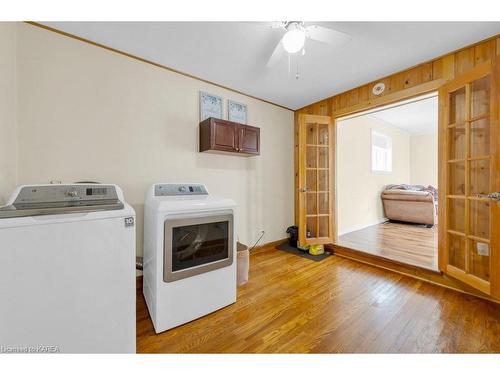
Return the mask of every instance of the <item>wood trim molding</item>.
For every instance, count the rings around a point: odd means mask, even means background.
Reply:
[[[34,21],[25,21],[24,23],[64,36],[73,39],[116,53],[156,67],[194,79],[205,83],[210,84],[229,91],[246,96],[247,97],[293,112],[294,110],[285,106],[262,99],[235,89],[195,76],[161,64],[140,57],[102,44],[63,31]]]
[[[491,149],[490,151],[491,155],[495,155],[490,162],[493,169],[493,176],[492,185],[493,191],[500,191],[500,103],[500,50],[497,50],[497,55],[493,65],[492,82],[492,124],[491,122],[492,139],[496,140],[493,145],[490,145]],[[491,270],[490,274],[491,290],[491,295],[500,300],[500,249],[497,247],[496,251],[491,252]],[[494,229],[491,234],[490,241],[498,246],[500,243],[500,230],[497,222]],[[491,218],[500,218],[500,201],[492,206]],[[497,46],[500,47],[500,37],[497,40]]]
[[[440,70],[444,73],[440,78],[447,80],[453,79],[455,74],[455,54],[463,52],[469,49],[473,49],[482,45],[491,43],[496,55],[500,55],[500,34],[498,34],[488,38],[438,56],[423,62],[393,73],[387,76],[381,77],[375,80],[370,81],[342,92],[337,93],[325,98],[309,104],[295,110],[297,112],[301,112],[313,114],[325,114],[315,111],[308,113],[306,109],[317,106],[327,101],[331,103],[328,104],[329,108],[333,99],[350,92],[364,88],[364,86],[374,84],[377,82],[389,82],[393,79],[401,75],[417,69],[426,65],[432,65],[431,70],[435,70],[434,64],[440,62],[442,63]]]
[[[447,81],[443,79],[438,79],[424,83],[377,98],[370,100],[366,103],[362,103],[333,112],[333,117],[337,118],[372,109],[382,106],[391,104],[405,100],[438,90]]]
[[[446,118],[448,111],[448,104],[445,98],[446,94],[442,86],[439,90],[438,109],[438,186],[444,187],[446,183],[447,163],[446,153],[448,149],[448,145],[447,134],[448,130],[446,122]],[[446,242],[446,229],[447,225],[446,204],[446,190],[442,188],[438,190],[438,200],[439,204],[438,215],[438,269],[443,272],[445,271],[448,257]]]

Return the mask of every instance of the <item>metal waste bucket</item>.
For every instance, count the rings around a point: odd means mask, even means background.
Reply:
[[[237,284],[238,286],[246,284],[248,282],[249,268],[249,251],[248,246],[237,242]]]

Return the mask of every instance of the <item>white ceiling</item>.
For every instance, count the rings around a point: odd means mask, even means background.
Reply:
[[[46,25],[143,58],[198,77],[292,109],[297,109],[314,102],[404,69],[475,42],[500,33],[500,22],[306,22],[306,24],[317,24],[350,34],[353,39],[339,50],[311,39],[306,42],[306,56],[294,58],[299,62],[300,79],[295,79],[295,66],[288,74],[288,59],[284,58],[272,68],[266,68],[266,62],[283,33],[282,29],[272,29],[269,22],[44,22]]]
[[[437,133],[438,125],[438,96],[434,96],[429,98],[419,100],[379,111],[369,114],[369,115],[377,118],[383,121],[389,125],[405,131],[413,135],[433,134]]]

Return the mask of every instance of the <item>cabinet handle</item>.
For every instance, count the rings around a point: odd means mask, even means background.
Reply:
[[[240,147],[239,150],[240,151],[242,147],[243,139],[244,132],[243,128],[240,128],[239,146]]]

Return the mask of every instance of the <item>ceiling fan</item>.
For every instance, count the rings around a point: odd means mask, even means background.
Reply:
[[[275,28],[281,28],[286,31],[276,46],[267,63],[267,67],[271,67],[279,61],[285,52],[291,55],[301,53],[303,56],[305,53],[305,44],[308,38],[314,40],[328,44],[332,46],[339,47],[348,42],[351,38],[349,35],[339,31],[316,25],[305,26],[303,21],[284,21],[275,23],[270,27]]]

